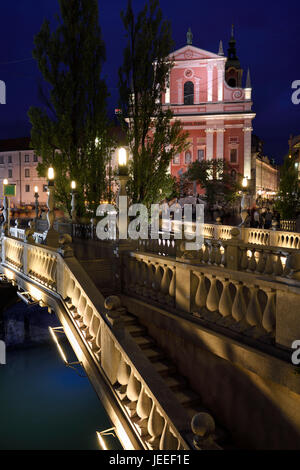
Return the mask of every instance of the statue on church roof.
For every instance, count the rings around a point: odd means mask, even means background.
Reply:
[[[192,28],[189,28],[186,37],[187,35],[187,45],[192,45],[193,41],[193,35],[191,29]]]

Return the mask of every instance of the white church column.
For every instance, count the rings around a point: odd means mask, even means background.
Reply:
[[[209,160],[213,159],[213,147],[214,129],[212,128],[208,128],[205,130],[206,134],[206,159]]]
[[[243,128],[244,136],[244,177],[247,177],[250,181],[251,177],[251,136],[253,128],[249,126],[250,127],[245,127]]]
[[[200,100],[200,79],[198,78],[193,79],[195,80],[195,104],[199,104]]]
[[[217,159],[224,159],[224,135],[225,129],[217,129],[217,149],[216,156],[217,154]]]
[[[218,101],[223,101],[223,91],[224,73],[224,63],[222,62],[223,63],[218,63],[218,69],[217,67],[218,73]]]
[[[207,66],[207,101],[212,101],[213,93],[213,64],[209,63]]]

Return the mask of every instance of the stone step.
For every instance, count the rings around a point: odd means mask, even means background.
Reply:
[[[142,336],[146,334],[147,332],[146,328],[141,326],[138,324],[136,325],[130,325],[126,326],[126,328],[130,334],[134,337]]]
[[[166,376],[175,374],[176,372],[176,368],[173,364],[168,361],[164,360],[160,361],[158,361],[153,363],[153,365],[156,370],[162,377],[166,377]]]
[[[187,389],[183,390],[175,391],[174,393],[179,402],[185,407],[193,407],[198,405],[202,403],[201,402],[199,395],[198,395],[189,389]]]
[[[140,337],[135,337],[134,339],[137,345],[143,350],[155,345],[155,341],[151,337],[147,336],[138,336]]]
[[[173,391],[181,390],[186,388],[186,381],[183,377],[179,376],[168,376],[164,378],[164,380],[167,386]]]
[[[138,323],[138,321],[136,317],[130,314],[126,313],[127,314],[122,314],[122,319],[126,327],[130,325],[137,325]]]
[[[165,356],[163,352],[157,348],[153,347],[151,347],[143,350],[143,351],[146,356],[151,362],[155,362],[163,359]]]

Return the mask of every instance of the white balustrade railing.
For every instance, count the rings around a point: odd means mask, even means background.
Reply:
[[[123,257],[123,293],[140,297],[151,303],[154,302],[166,308],[170,307],[196,314],[205,321],[213,323],[244,335],[248,335],[270,343],[274,342],[276,334],[276,296],[279,291],[281,301],[283,296],[287,294],[287,299],[295,299],[289,290],[290,280],[285,280],[284,276],[291,278],[295,290],[300,296],[299,271],[294,278],[295,263],[290,261],[290,253],[286,250],[274,252],[268,248],[249,245],[241,248],[230,244],[226,248],[228,258],[235,254],[231,249],[238,250],[238,258],[239,270],[228,269],[224,264],[226,256],[221,252],[222,244],[208,242],[202,250],[202,258],[200,262],[185,260],[177,261],[151,254],[132,252]],[[278,310],[277,315],[284,315]]]
[[[182,434],[190,434],[188,427],[189,419],[182,407],[183,416],[188,419],[180,420],[175,416],[175,425],[170,414],[175,409],[181,409],[181,405],[173,407],[168,405],[174,398],[168,388],[162,389],[161,398],[159,388],[153,393],[152,388],[159,382],[160,377],[153,367],[145,374],[145,368],[150,367],[141,350],[135,350],[131,358],[130,351],[138,347],[123,327],[121,334],[119,326],[116,331],[105,318],[104,298],[88,279],[85,272],[74,258],[65,259],[52,248],[32,244],[7,237],[2,237],[2,268],[4,273],[17,282],[19,274],[29,282],[33,280],[32,296],[41,294],[37,300],[46,302],[43,292],[58,295],[63,303],[70,319],[95,362],[104,372],[124,412],[141,438],[144,448],[160,450],[181,450],[191,448]],[[158,272],[153,274],[153,279],[157,277],[157,298],[168,296],[168,301],[173,301],[175,293],[175,267],[161,264],[149,269],[154,269]],[[138,269],[146,273],[146,267],[142,262]],[[140,290],[147,289],[147,285],[139,285]],[[119,314],[126,309],[117,309],[115,313]],[[139,365],[146,361],[140,372]],[[136,271],[135,276],[136,281],[140,273]]]

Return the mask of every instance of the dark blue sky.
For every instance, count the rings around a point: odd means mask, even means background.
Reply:
[[[184,46],[186,42],[186,31],[190,25],[194,35],[193,45],[217,53],[219,40],[223,40],[225,55],[230,34],[231,22],[235,23],[238,55],[245,70],[250,65],[253,90],[254,109],[257,115],[254,121],[254,130],[265,142],[265,152],[280,162],[287,149],[289,134],[300,134],[300,105],[293,105],[291,101],[291,83],[295,80],[300,80],[300,29],[299,25],[300,7],[300,0],[276,1],[249,0],[245,2],[234,0],[227,2],[220,0],[209,1],[193,0],[160,0],[165,17],[171,21],[176,48]],[[7,105],[0,105],[0,138],[10,138],[30,135],[30,126],[27,116],[28,108],[32,105],[39,105],[37,87],[39,75],[35,62],[30,60],[33,43],[33,37],[39,30],[44,17],[51,18],[58,10],[58,0],[11,0],[1,2],[0,55],[0,79],[6,81],[7,91]],[[99,0],[100,22],[107,50],[107,60],[104,71],[111,96],[109,100],[109,107],[112,111],[117,105],[117,70],[122,61],[124,34],[119,11],[126,6],[126,0]],[[133,0],[137,7],[144,5],[144,0]]]

